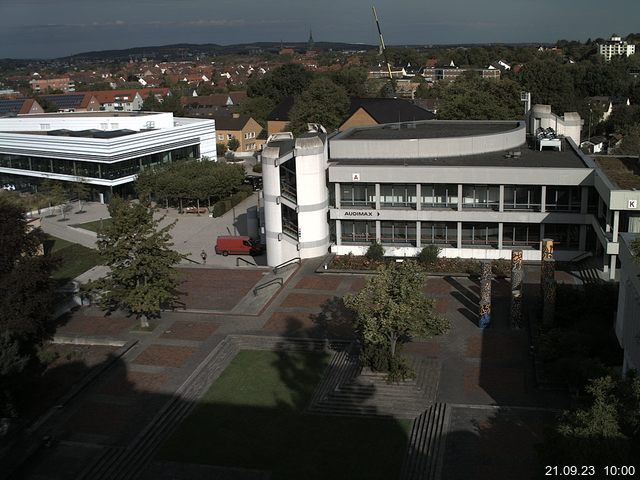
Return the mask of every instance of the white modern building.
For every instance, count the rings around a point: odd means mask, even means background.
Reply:
[[[598,51],[605,61],[609,62],[613,56],[629,56],[635,54],[635,45],[622,40],[621,37],[614,34],[610,38],[609,40],[601,44],[598,44]]]
[[[636,258],[631,249],[631,243],[639,236],[625,233],[621,235],[620,250],[620,261],[621,265],[617,315],[616,318],[615,331],[620,345],[624,351],[623,372],[634,369],[640,372],[640,259]]]
[[[640,191],[619,189],[594,162],[577,149],[581,120],[576,113],[555,116],[548,106],[535,105],[525,121],[424,121],[351,128],[328,138],[325,133],[310,133],[295,139],[290,135],[272,137],[265,147],[263,157],[265,231],[269,265],[276,265],[297,256],[304,258],[320,256],[329,251],[339,254],[364,254],[373,241],[381,242],[388,256],[413,257],[426,245],[439,245],[444,256],[485,259],[510,258],[512,249],[524,249],[524,260],[540,260],[542,238],[554,239],[556,259],[569,260],[591,250],[604,259],[606,269],[614,277],[617,261],[619,231],[640,230]]]
[[[35,187],[43,178],[74,182],[80,181],[94,186],[94,191],[105,195],[107,200],[114,192],[123,193],[141,170],[150,166],[167,163],[183,159],[216,158],[215,122],[211,120],[184,118],[174,118],[172,113],[138,112],[78,112],[25,115],[0,119],[0,183],[18,185],[22,188]]]

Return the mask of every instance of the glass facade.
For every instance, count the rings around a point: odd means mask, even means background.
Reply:
[[[283,232],[298,241],[298,216],[295,210],[292,209],[285,205],[282,205],[282,222]]]
[[[579,225],[555,224],[544,224],[544,238],[551,238],[554,242],[554,249],[563,250],[578,250],[579,246]]]
[[[384,221],[380,221],[381,235],[381,244],[386,245],[416,245],[416,222],[406,222]]]
[[[539,249],[540,244],[540,226],[537,224],[523,224],[505,223],[503,226],[503,248],[520,247]]]
[[[423,245],[430,244],[440,245],[452,247],[457,247],[457,222],[421,222],[421,242]]]
[[[495,185],[463,185],[463,208],[476,208],[498,210],[499,208],[499,186]]]
[[[298,201],[297,200],[296,166],[295,158],[280,165],[280,178],[281,192],[282,196],[294,202]]]
[[[540,186],[528,186],[524,185],[512,186],[504,186],[504,210],[516,210],[541,211],[541,192],[542,190]]]
[[[369,221],[349,221],[343,220],[341,223],[341,242],[347,244],[370,244],[376,240],[376,227],[375,222]]]
[[[455,184],[421,184],[421,208],[425,209],[434,208],[446,208],[457,209],[458,199],[458,186]]]
[[[416,208],[416,184],[380,184],[380,203],[381,207],[389,207],[412,208]]]
[[[547,187],[546,192],[546,198],[545,207],[547,211],[579,212],[581,207],[581,187]]]
[[[376,199],[375,184],[359,183],[352,184],[340,184],[340,201],[342,207],[364,207],[375,208]]]
[[[10,168],[83,177],[89,179],[93,178],[100,179],[112,180],[136,174],[143,169],[166,163],[182,160],[199,158],[200,154],[199,145],[190,146],[113,163],[80,161],[81,160],[65,160],[56,158],[0,154],[0,167]]]
[[[498,223],[465,223],[462,224],[462,247],[473,247],[477,246],[482,247],[489,247],[498,248]]]

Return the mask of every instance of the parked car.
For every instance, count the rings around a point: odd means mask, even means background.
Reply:
[[[224,257],[230,254],[239,255],[260,255],[263,251],[263,246],[255,242],[248,236],[219,236],[216,241],[215,248],[216,254],[222,254]]]

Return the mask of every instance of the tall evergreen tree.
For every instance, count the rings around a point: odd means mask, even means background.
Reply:
[[[106,277],[91,284],[91,290],[99,292],[101,306],[108,310],[123,309],[136,316],[143,328],[149,326],[148,319],[160,315],[161,308],[175,300],[178,282],[177,273],[174,267],[185,256],[171,249],[172,244],[170,234],[175,222],[160,228],[159,221],[153,218],[153,211],[143,204],[131,203],[115,198],[109,206],[112,222],[98,231],[98,250],[105,263],[111,269]]]

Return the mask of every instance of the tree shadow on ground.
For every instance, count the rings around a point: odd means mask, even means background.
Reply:
[[[451,296],[462,305],[458,310],[458,311],[477,327],[478,323],[479,297],[453,277],[448,276],[443,279],[452,286],[456,290],[451,292]]]

